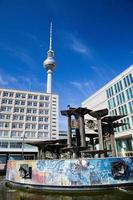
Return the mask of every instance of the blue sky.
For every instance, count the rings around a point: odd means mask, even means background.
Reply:
[[[133,0],[11,0],[0,0],[0,83],[0,87],[4,88],[21,89],[41,92],[46,91],[46,72],[43,68],[42,63],[46,57],[49,44],[49,27],[51,20],[53,23],[53,48],[55,55],[57,66],[53,74],[53,92],[59,94],[60,98],[60,110],[66,108],[68,104],[72,106],[79,106],[81,102],[100,88],[113,78],[132,64],[133,64]],[[64,118],[60,118],[60,129],[64,129]]]

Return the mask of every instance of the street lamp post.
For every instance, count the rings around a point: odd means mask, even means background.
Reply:
[[[24,146],[25,140],[24,142],[25,136],[25,132],[22,138],[22,159],[24,159]]]

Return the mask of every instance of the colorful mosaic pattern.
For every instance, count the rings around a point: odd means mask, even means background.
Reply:
[[[124,183],[133,183],[133,157],[126,157],[124,158],[114,158],[92,159],[86,159],[64,160],[39,160],[33,161],[35,160],[30,160],[26,161],[26,160],[17,161],[13,160],[9,160],[7,167],[6,179],[13,182],[29,184],[34,185],[39,185],[62,186],[86,186],[101,185],[106,185]],[[126,165],[124,176],[119,176],[121,177],[114,178],[112,174],[111,163],[113,163],[114,162],[124,162]],[[26,164],[30,167],[32,174],[31,173],[31,178],[23,178],[20,174],[20,166],[26,165]]]

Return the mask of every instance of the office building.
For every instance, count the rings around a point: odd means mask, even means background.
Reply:
[[[121,73],[91,96],[87,98],[83,103],[82,101],[82,107],[86,107],[93,110],[97,110],[105,108],[108,108],[110,117],[111,116],[118,115],[127,115],[118,121],[122,123],[126,123],[125,125],[115,129],[115,135],[116,143],[118,154],[119,156],[123,151],[126,152],[133,151],[133,65],[131,65],[131,66]],[[89,115],[86,115],[86,119],[91,118]]]

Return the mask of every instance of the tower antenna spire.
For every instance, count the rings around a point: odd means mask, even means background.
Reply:
[[[52,75],[53,71],[56,66],[56,62],[54,58],[54,51],[52,49],[52,21],[50,24],[50,38],[49,49],[47,53],[47,58],[44,60],[43,65],[46,70],[47,70],[47,93],[52,93]]]
[[[52,26],[52,21],[50,24],[50,40],[49,49],[51,52],[52,48],[52,31],[53,27]]]

